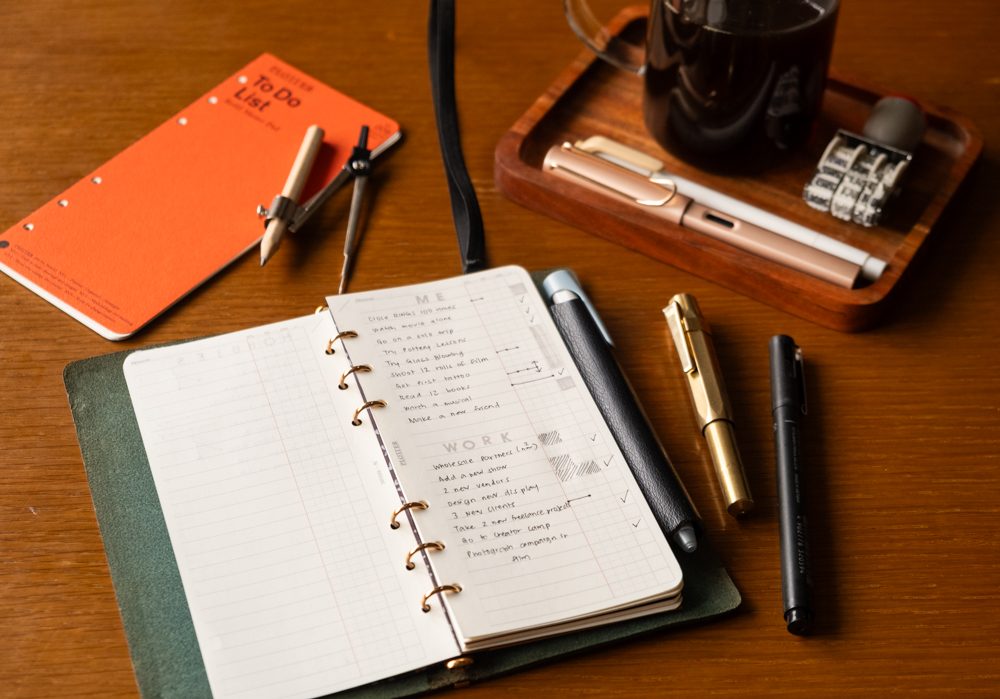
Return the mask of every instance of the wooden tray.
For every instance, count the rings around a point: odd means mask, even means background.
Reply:
[[[924,104],[929,126],[903,182],[902,194],[892,199],[880,227],[863,228],[809,208],[801,198],[802,189],[837,127],[860,133],[873,104],[887,92],[831,69],[816,135],[808,145],[779,166],[751,177],[728,177],[708,174],[670,156],[647,135],[641,115],[642,78],[610,66],[586,50],[575,60],[502,138],[495,151],[495,181],[500,191],[513,201],[802,317],[837,330],[853,332],[871,328],[884,313],[897,286],[923,247],[932,227],[983,148],[981,135],[971,121],[951,110]],[[670,224],[624,202],[585,190],[541,170],[546,151],[554,144],[585,138],[601,134],[663,160],[666,170],[698,182],[864,250],[890,263],[880,278],[869,286],[849,291],[750,254],[690,230]],[[607,27],[613,34],[643,35],[647,7],[627,7]]]

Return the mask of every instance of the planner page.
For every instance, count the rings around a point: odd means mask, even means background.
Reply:
[[[328,313],[203,340],[130,354],[125,363],[125,374],[214,697],[220,699],[278,698],[307,699],[385,678],[455,656],[459,646],[447,621],[420,612],[420,599],[430,585],[426,572],[414,574],[404,569],[405,554],[415,544],[413,535],[389,529],[390,516],[400,502],[370,421],[351,426],[357,396],[336,386],[349,365],[344,352],[325,353],[333,328]]]
[[[338,329],[357,331],[358,337],[343,342],[352,362],[373,367],[357,379],[367,399],[384,399],[387,407],[371,410],[407,500],[425,500],[430,507],[412,514],[422,540],[445,546],[423,551],[420,559],[430,566],[437,585],[457,585],[462,591],[443,591],[428,601],[431,617],[451,611],[467,648],[530,629],[673,597],[676,606],[682,581],[680,568],[527,272],[518,267],[507,267],[429,284],[327,298]]]

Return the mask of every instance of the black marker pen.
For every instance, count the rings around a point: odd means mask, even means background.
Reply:
[[[812,596],[802,474],[800,419],[806,412],[805,390],[801,350],[789,336],[778,335],[771,338],[769,343],[772,399],[772,413],[774,424],[781,566],[784,616],[789,632],[798,635],[806,634],[811,628],[813,619]]]

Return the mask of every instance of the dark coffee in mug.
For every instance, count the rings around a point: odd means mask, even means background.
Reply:
[[[837,16],[838,0],[653,0],[647,33],[644,106],[645,123],[652,136],[673,154],[709,169],[752,169],[770,164],[780,154],[803,143],[809,136],[820,109]]]

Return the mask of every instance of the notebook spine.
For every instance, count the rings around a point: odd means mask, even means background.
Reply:
[[[441,541],[420,542],[407,553],[404,563],[406,570],[413,570],[416,566],[411,559],[419,553],[423,553],[426,561],[428,551],[443,551],[447,546]],[[401,528],[397,517],[407,511],[412,520],[411,510],[424,510],[429,508],[428,502],[421,500],[404,503],[394,510],[390,519],[390,528],[394,530]],[[463,591],[459,584],[437,585],[422,596],[421,608],[425,613],[432,611],[427,601],[432,597],[446,592],[455,593]],[[351,422],[354,427],[363,424],[359,416],[366,410],[387,407],[387,401],[379,399],[366,401],[355,410]],[[347,378],[353,374],[373,372],[373,368],[367,364],[359,364],[350,366],[341,376],[338,386],[339,390],[348,390]],[[339,332],[328,340],[325,352],[328,356],[336,353],[335,342],[358,337],[357,331],[348,330]],[[318,307],[316,313],[324,312],[328,307]]]

